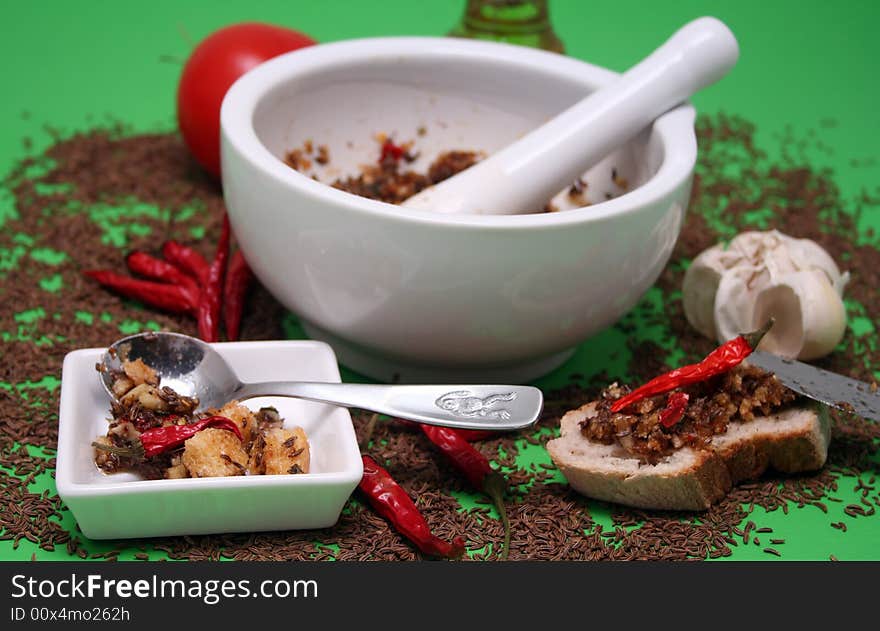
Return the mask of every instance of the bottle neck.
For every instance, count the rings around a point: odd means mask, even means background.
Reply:
[[[463,19],[464,25],[471,30],[489,33],[516,35],[528,34],[540,32],[550,28],[547,0],[468,0]]]
[[[462,18],[458,24],[449,34],[454,36],[499,41],[564,53],[564,46],[553,30],[549,17],[548,0],[468,0]]]

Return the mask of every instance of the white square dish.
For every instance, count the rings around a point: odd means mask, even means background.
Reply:
[[[145,480],[131,473],[105,474],[95,466],[93,440],[106,433],[110,400],[101,385],[95,366],[105,349],[84,349],[70,352],[63,362],[60,402],[56,482],[59,495],[69,507],[86,537],[97,539],[321,528],[335,525],[343,506],[362,477],[362,461],[348,409],[286,397],[261,397],[242,402],[253,411],[268,405],[276,407],[287,426],[302,426],[310,442],[311,462],[310,473],[291,475],[261,475],[193,479]],[[291,380],[341,382],[334,351],[325,343],[309,341],[230,342],[212,345],[244,382]]]

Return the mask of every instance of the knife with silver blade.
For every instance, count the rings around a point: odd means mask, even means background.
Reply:
[[[798,393],[831,406],[850,412],[869,419],[880,421],[880,390],[877,386],[853,379],[800,362],[782,358],[772,354],[760,351],[753,351],[747,361],[753,365],[775,374],[784,385]]]

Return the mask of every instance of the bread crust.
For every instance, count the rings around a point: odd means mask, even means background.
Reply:
[[[759,477],[769,468],[785,473],[794,473],[819,469],[825,464],[830,437],[830,424],[826,406],[793,408],[768,417],[760,417],[746,423],[735,422],[730,424],[726,433],[714,437],[707,449],[682,448],[655,465],[642,463],[616,445],[604,445],[587,439],[580,431],[580,422],[596,414],[596,401],[565,414],[561,420],[561,436],[546,443],[549,454],[572,488],[589,497],[639,508],[677,510],[705,510],[725,496],[739,482]]]

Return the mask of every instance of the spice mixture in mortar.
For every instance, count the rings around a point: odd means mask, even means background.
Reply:
[[[0,312],[2,342],[0,409],[0,539],[34,550],[35,559],[56,548],[79,558],[280,559],[417,559],[420,555],[355,495],[336,526],[328,530],[161,538],[114,545],[84,540],[50,484],[57,438],[58,383],[63,354],[80,347],[106,346],[124,334],[151,327],[196,334],[193,320],[149,310],[111,294],[82,276],[82,269],[118,266],[123,250],[154,250],[168,238],[192,244],[209,258],[220,229],[223,204],[220,191],[196,170],[175,134],[129,135],[111,128],[58,140],[45,154],[24,160],[3,182],[14,198],[15,214],[0,233],[0,298],[11,307]],[[507,505],[511,526],[510,559],[700,559],[730,556],[736,547],[755,546],[769,557],[785,556],[785,540],[759,524],[755,506],[787,512],[824,511],[847,496],[842,519],[828,515],[829,533],[840,537],[857,520],[874,519],[880,500],[875,480],[880,432],[878,424],[836,413],[828,463],[818,475],[768,478],[736,487],[721,503],[702,514],[645,512],[592,502],[570,491],[551,464],[537,456],[524,466],[522,455],[541,452],[563,412],[595,398],[602,387],[615,380],[638,384],[666,369],[667,348],[680,349],[674,363],[699,360],[712,349],[712,342],[690,329],[682,313],[679,293],[685,262],[716,241],[757,225],[816,240],[853,273],[848,289],[850,319],[880,320],[880,256],[875,235],[857,233],[857,215],[848,213],[830,175],[786,159],[772,163],[753,144],[754,128],[743,119],[719,116],[698,120],[700,151],[690,210],[672,260],[649,295],[609,333],[609,340],[627,338],[610,352],[628,357],[626,374],[572,375],[570,385],[547,394],[547,406],[536,429],[518,436],[486,439],[475,445],[504,469],[511,486]],[[457,497],[467,496],[468,484],[436,451],[418,428],[395,421],[376,424],[365,450],[381,462],[411,495],[436,535],[449,539],[462,535],[473,559],[496,558],[504,529],[485,499],[463,508]],[[257,287],[243,317],[241,339],[284,338],[282,325],[292,320],[266,292]],[[840,350],[820,362],[823,367],[871,381],[880,352],[850,327]],[[357,434],[364,439],[369,415],[354,413]],[[664,331],[667,339],[647,338],[645,327]],[[880,201],[865,197],[857,207],[877,208]],[[785,148],[794,149],[797,139],[784,138]]]
[[[415,148],[415,140],[397,144],[385,134],[377,134],[375,138],[379,144],[376,163],[361,165],[359,174],[334,179],[330,184],[335,188],[363,197],[393,204],[400,204],[428,187],[443,181],[472,166],[485,156],[483,152],[457,149],[441,152],[430,164],[424,174],[408,167],[420,157]],[[287,152],[284,158],[285,163],[292,168],[318,181],[322,180],[313,169],[314,164],[325,166],[330,163],[330,154],[326,145],[315,145],[312,140],[305,140],[301,146]],[[592,205],[587,193],[588,183],[579,176],[563,193],[568,207],[580,208]],[[628,180],[619,174],[616,167],[612,167],[610,177],[612,191],[604,191],[603,198],[609,200],[627,191],[629,186]],[[561,210],[553,199],[541,207],[541,212],[557,212]],[[423,136],[427,133],[425,127],[420,127],[418,136]]]
[[[336,179],[330,184],[336,188],[359,196],[394,204],[399,204],[428,187],[438,183],[475,164],[481,157],[480,153],[473,151],[454,150],[442,152],[432,162],[424,174],[406,167],[419,157],[413,150],[414,143],[410,141],[398,145],[384,135],[378,135],[379,147],[378,158],[375,164],[362,165],[359,174]],[[285,163],[293,169],[306,173],[312,166],[312,160],[321,165],[327,165],[330,161],[329,151],[325,145],[315,146],[311,140],[306,140],[301,148],[290,150],[285,157]]]

